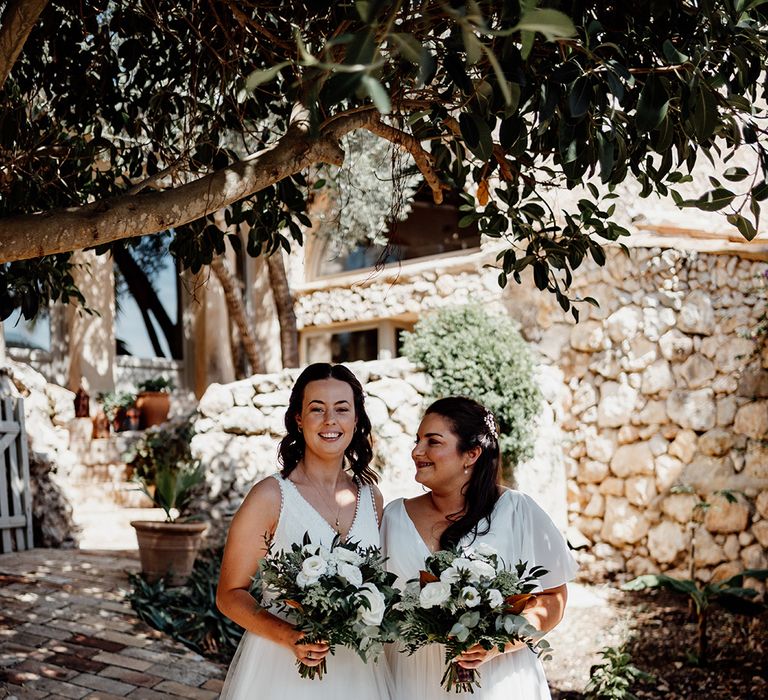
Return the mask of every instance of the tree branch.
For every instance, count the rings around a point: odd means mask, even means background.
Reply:
[[[1,90],[14,65],[29,35],[49,0],[9,0],[0,22],[0,88]]]
[[[364,128],[381,137],[407,150],[412,156],[418,167],[431,189],[434,203],[439,205],[443,200],[443,186],[434,169],[432,156],[421,145],[417,138],[405,132],[384,123],[376,116],[367,123]]]
[[[281,251],[279,249],[266,258],[270,282],[278,313],[280,325],[281,351],[283,368],[299,367],[298,336],[296,318],[294,307],[294,300],[290,290]]]
[[[372,117],[367,112],[342,116],[322,130],[317,137],[308,137],[303,123],[293,123],[282,138],[272,146],[226,168],[175,188],[136,195],[125,194],[78,207],[59,209],[37,214],[15,216],[0,220],[0,263],[77,250],[131,237],[156,233],[199,219],[317,163],[341,165],[345,155],[338,142],[344,134],[364,126]]]

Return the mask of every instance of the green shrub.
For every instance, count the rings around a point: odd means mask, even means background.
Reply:
[[[426,316],[416,324],[413,332],[405,334],[403,353],[414,363],[422,366],[431,378],[433,398],[455,395],[463,395],[479,401],[495,414],[500,428],[500,444],[506,471],[510,473],[516,464],[532,455],[534,439],[532,423],[540,408],[541,395],[533,376],[534,364],[529,349],[509,318],[490,315],[478,306],[445,308]]]
[[[193,571],[185,586],[166,589],[164,579],[151,583],[138,574],[128,573],[131,588],[128,598],[138,617],[154,628],[169,635],[199,653],[220,662],[229,663],[243,633],[242,628],[222,614],[216,606],[216,589],[220,573],[222,550],[203,552],[196,560]]]
[[[623,646],[618,648],[608,646],[601,650],[600,654],[603,658],[603,663],[591,667],[589,681],[585,689],[584,696],[586,700],[637,700],[637,696],[631,692],[633,685],[638,681],[652,682],[655,677],[640,670],[631,663],[631,658]]]

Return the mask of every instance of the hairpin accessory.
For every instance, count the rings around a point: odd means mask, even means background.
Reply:
[[[484,421],[487,427],[490,434],[494,439],[498,439],[498,435],[495,421],[493,415],[490,411],[487,411],[484,417]]]

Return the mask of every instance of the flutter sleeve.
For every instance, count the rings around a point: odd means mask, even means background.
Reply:
[[[539,582],[542,589],[548,589],[560,586],[574,578],[578,566],[572,555],[564,538],[548,514],[529,495],[520,493],[520,500],[513,516],[513,528],[523,525],[522,538],[523,544],[522,549],[525,553],[523,559],[531,566],[541,566],[549,572],[540,578]]]

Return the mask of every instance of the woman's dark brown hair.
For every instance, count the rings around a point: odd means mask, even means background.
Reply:
[[[287,433],[279,444],[279,461],[282,467],[281,474],[285,479],[294,470],[304,455],[306,445],[296,419],[301,413],[306,386],[311,382],[331,378],[345,382],[352,388],[356,422],[353,438],[345,453],[349,468],[362,482],[371,484],[378,481],[378,476],[369,465],[373,457],[370,419],[365,411],[363,387],[353,373],[345,366],[326,363],[316,363],[306,367],[297,379],[292,390],[285,416],[285,425]]]
[[[490,517],[500,493],[501,466],[497,424],[491,412],[479,403],[470,398],[454,396],[437,400],[427,408],[426,414],[436,414],[447,420],[453,433],[458,439],[457,449],[463,453],[475,447],[481,447],[481,454],[472,467],[469,481],[463,488],[465,510],[448,517],[451,523],[440,537],[440,548],[445,549],[456,546],[465,535],[471,532],[475,536],[488,533],[490,526]],[[484,530],[479,530],[485,520]]]

